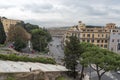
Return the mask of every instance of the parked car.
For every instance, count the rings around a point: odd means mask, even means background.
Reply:
[[[117,71],[118,74],[120,74],[120,71]]]

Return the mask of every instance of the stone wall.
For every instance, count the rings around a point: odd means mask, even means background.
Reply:
[[[15,80],[56,80],[56,78],[60,76],[64,76],[65,74],[65,72],[45,72],[37,71],[32,71],[34,72],[19,73],[0,73],[0,80],[8,80],[8,78],[11,78]]]

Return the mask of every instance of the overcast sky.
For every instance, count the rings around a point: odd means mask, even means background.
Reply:
[[[91,25],[104,25],[107,23],[111,22],[116,23],[119,27],[120,25],[120,0],[0,0],[0,16],[4,16],[11,19],[16,19],[23,20],[23,21],[32,23],[37,24],[41,26],[49,27],[62,26],[68,26],[77,25],[78,21],[80,20],[86,24]]]

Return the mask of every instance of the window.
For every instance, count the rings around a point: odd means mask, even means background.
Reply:
[[[91,31],[93,31],[92,29]]]
[[[112,34],[115,35],[115,33]]]
[[[114,42],[114,39],[112,39],[112,42]]]
[[[107,43],[107,40],[105,40],[105,43]]]
[[[107,45],[104,45],[104,48],[107,48]]]
[[[120,44],[119,42],[117,48],[118,46],[118,50],[120,50]]]
[[[100,41],[103,43],[103,40]]]
[[[83,34],[83,37],[85,37],[85,34]]]
[[[97,40],[97,43],[101,42],[99,41],[101,40]]]
[[[119,42],[119,39],[116,41]]]
[[[103,37],[104,37],[103,33],[102,36]]]
[[[92,34],[92,38],[94,38],[94,34]]]
[[[117,34],[120,35],[120,33]]]
[[[113,51],[113,48],[111,48],[111,51]]]
[[[113,30],[113,32],[116,32],[116,30]]]
[[[87,37],[90,37],[90,34],[87,34]]]
[[[100,37],[99,33],[98,36],[99,37]]]
[[[85,31],[84,29],[83,31]]]
[[[92,43],[94,43],[94,40],[92,40]]]
[[[66,36],[66,38],[69,38],[69,36]]]
[[[100,46],[103,47],[103,45]]]
[[[87,40],[87,42],[90,42],[90,40]]]
[[[106,37],[107,39],[107,35],[106,33]]]
[[[81,40],[84,42],[85,42],[85,40]]]

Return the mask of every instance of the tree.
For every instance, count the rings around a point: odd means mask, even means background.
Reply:
[[[119,59],[119,62],[118,61],[116,57],[120,55],[118,55],[112,52],[105,49],[100,48],[96,47],[91,47],[93,48],[89,48],[86,52],[82,54],[82,60],[80,61],[87,63],[88,64],[97,72],[98,78],[100,80],[101,80],[102,76],[107,72],[112,70],[116,70],[119,66],[118,65],[120,61]],[[94,67],[92,66],[91,65],[92,64],[96,65]],[[119,58],[120,59],[120,56]]]
[[[7,43],[8,42],[14,42],[15,50],[19,51],[26,46],[27,41],[30,40],[31,36],[25,29],[20,26],[22,25],[17,24],[15,25],[11,25],[8,31]]]
[[[32,36],[31,40],[33,45],[33,49],[39,51],[44,51],[47,46],[47,42],[45,34],[46,36],[46,33],[41,29],[33,29],[31,32]]]
[[[52,36],[50,34],[47,29],[43,28],[43,31],[47,32],[46,33],[46,37],[48,42],[50,42],[52,40]]]
[[[14,42],[13,46],[14,45],[15,46],[15,50],[20,51],[22,49],[26,47],[26,42],[22,41],[21,39],[17,38]]]
[[[4,43],[6,40],[6,36],[3,25],[0,19],[0,44],[4,44]]]
[[[82,67],[81,68],[80,80],[82,80],[84,73],[84,68],[87,67],[88,67],[89,62],[88,64],[89,61],[84,59],[82,56],[81,56],[79,58],[79,61]],[[80,42],[81,50],[81,55],[83,54],[84,53],[88,51],[89,50],[91,49],[89,48],[98,47],[94,45],[94,44],[82,42],[81,44]]]
[[[78,43],[80,43],[79,39],[75,36],[71,36],[69,40],[70,41],[66,41],[66,44],[64,52],[65,54],[65,59],[64,57],[65,61],[66,67],[72,71],[74,79],[75,77],[76,79],[76,67],[78,63],[77,62],[77,61],[79,58],[81,51],[80,44]]]
[[[31,37],[31,36],[25,29],[21,27],[22,26],[17,24],[15,25],[11,25],[8,31],[8,32],[7,42],[11,41],[9,42],[14,42],[17,38],[22,39],[24,41],[28,41]]]
[[[29,23],[24,23],[22,20],[21,22],[17,24],[21,25],[27,32],[32,33],[30,32],[34,29],[39,29],[39,26],[38,25],[34,25]]]
[[[48,29],[42,28],[41,29],[38,25],[34,25],[29,23],[24,23],[23,21],[19,23],[16,25],[20,25],[22,27],[28,32],[32,35],[32,38],[31,38],[33,49],[39,51],[45,51],[45,47],[46,48],[49,41],[51,41],[52,38],[50,34],[47,30]]]

